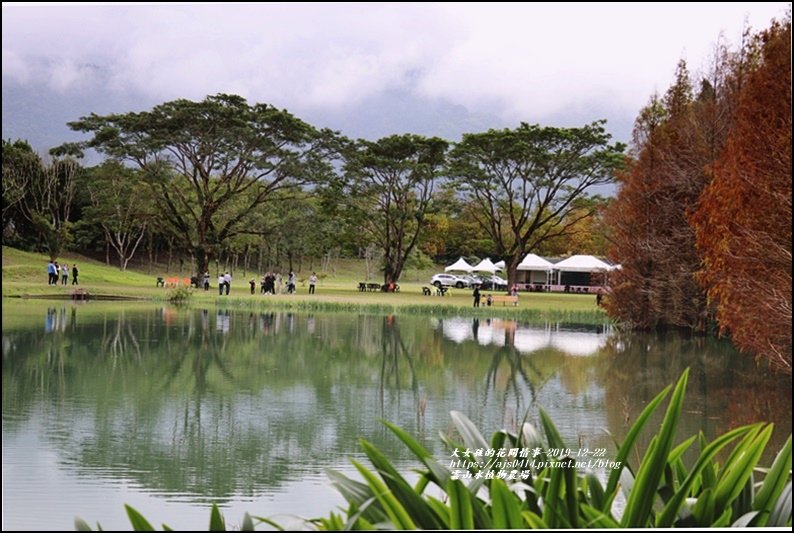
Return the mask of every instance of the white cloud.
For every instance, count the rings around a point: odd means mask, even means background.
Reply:
[[[773,16],[783,16],[786,3],[653,4],[488,4],[308,4],[49,6],[3,4],[3,74],[23,83],[43,82],[63,91],[102,81],[109,90],[140,92],[155,99],[198,98],[218,92],[230,92],[291,109],[346,107],[389,89],[413,90],[423,97],[437,98],[511,119],[533,121],[571,109],[594,108],[626,110],[634,114],[654,90],[665,91],[679,58],[685,56],[693,70],[704,63],[722,30],[730,43],[738,42],[745,15],[756,29],[766,27]]]

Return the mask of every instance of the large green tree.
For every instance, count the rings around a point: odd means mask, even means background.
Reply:
[[[578,128],[544,127],[523,123],[516,129],[492,130],[482,133],[464,135],[463,139],[450,153],[449,172],[458,188],[478,208],[471,211],[472,216],[494,242],[497,254],[505,260],[510,284],[516,279],[517,266],[526,254],[534,250],[547,240],[572,234],[581,220],[593,214],[594,209],[583,209],[574,200],[587,194],[593,186],[611,183],[615,172],[623,163],[623,144],[609,144],[611,136],[603,129],[603,120]]]
[[[146,228],[154,216],[154,199],[149,188],[142,178],[140,171],[123,166],[112,160],[86,171],[80,184],[89,202],[84,211],[85,220],[100,226],[107,247],[112,248],[116,253],[121,271],[126,270],[128,263],[134,256],[146,233]]]
[[[314,181],[329,172],[327,153],[332,132],[318,130],[287,112],[266,104],[249,104],[240,96],[219,94],[198,102],[181,99],[160,104],[150,111],[102,116],[94,114],[68,124],[74,130],[93,134],[92,138],[77,145],[64,145],[57,151],[62,152],[93,148],[113,158],[139,167],[154,190],[162,206],[163,214],[195,258],[197,273],[206,272],[211,258],[227,240],[241,233],[251,233],[248,215],[271,198],[275,192]]]
[[[435,180],[439,175],[444,164],[448,143],[440,138],[427,138],[416,135],[407,134],[387,136],[375,142],[359,140],[346,153],[345,174],[348,180],[348,193],[353,210],[358,213],[362,231],[382,249],[384,258],[384,283],[398,281],[407,260],[418,241],[432,197]]]
[[[51,259],[55,260],[70,241],[71,212],[75,193],[75,180],[81,170],[80,165],[71,157],[56,158],[46,163],[23,140],[12,143],[3,141],[3,213],[4,235],[7,231],[11,236],[33,244],[33,248],[47,251]],[[30,235],[19,235],[23,227]]]

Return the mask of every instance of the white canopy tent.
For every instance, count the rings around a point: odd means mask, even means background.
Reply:
[[[497,269],[493,262],[489,258],[485,258],[472,268],[472,271],[479,272],[486,272],[494,275]]]
[[[458,261],[449,266],[445,267],[445,272],[456,271],[461,271],[469,273],[472,272],[473,268],[470,264],[469,265],[462,256]]]
[[[505,269],[506,265],[505,261],[503,260],[497,261],[494,265],[498,271],[502,271]]]
[[[553,265],[554,270],[570,272],[591,272],[600,270],[605,271],[609,271],[613,269],[613,267],[605,262],[591,255],[574,255]]]
[[[517,270],[529,272],[526,275],[526,281],[530,283],[544,283],[548,284],[550,282],[549,275],[554,265],[545,259],[535,254],[530,254],[526,255],[519,265],[517,266]]]
[[[578,274],[600,272],[608,272],[617,268],[591,255],[574,255],[551,266],[555,272],[556,270],[558,283],[566,283],[563,279],[563,273],[573,273],[570,277],[576,278]]]

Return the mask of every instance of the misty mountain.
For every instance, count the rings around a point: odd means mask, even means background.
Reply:
[[[319,127],[326,127],[339,131],[348,137],[374,140],[387,135],[409,133],[441,137],[451,141],[458,141],[463,133],[484,131],[490,128],[516,127],[519,122],[539,122],[528,117],[509,122],[495,114],[473,113],[466,108],[443,100],[418,97],[407,90],[392,90],[375,95],[353,105],[342,106],[334,109],[292,109],[277,102],[267,102],[280,108],[284,107],[301,118]],[[4,139],[25,139],[38,151],[43,152],[64,142],[79,140],[84,136],[70,130],[66,124],[90,113],[105,114],[147,110],[161,102],[144,95],[104,90],[94,87],[79,91],[73,90],[58,91],[45,84],[21,84],[4,75],[2,87],[2,135]],[[569,110],[565,113],[544,121],[544,124],[569,127],[582,125],[598,118],[608,118],[616,112],[607,109],[599,110],[589,107]],[[616,140],[624,141],[628,139],[631,125],[610,121],[607,126]]]
[[[356,104],[331,110],[287,110],[316,126],[330,128],[352,138],[364,138],[374,140],[394,133],[412,133],[458,140],[462,133],[480,131],[495,127],[508,127],[504,122],[495,117],[470,113],[465,107],[444,102],[418,98],[406,92],[392,91],[372,97]],[[79,91],[58,91],[46,85],[23,85],[4,76],[2,90],[2,135],[4,139],[25,139],[40,153],[64,142],[80,140],[83,135],[68,128],[67,123],[91,113],[104,114],[147,110],[160,103],[147,96],[94,89]],[[268,102],[280,108],[286,107],[276,102]]]

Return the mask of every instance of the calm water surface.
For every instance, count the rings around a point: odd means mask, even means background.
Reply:
[[[351,473],[350,458],[361,458],[356,439],[363,436],[381,448],[404,470],[417,465],[379,421],[391,420],[417,436],[441,458],[447,457],[436,435],[451,428],[449,410],[463,411],[487,434],[502,427],[513,428],[524,416],[536,423],[541,405],[552,416],[570,447],[606,447],[614,458],[614,447],[605,430],[620,438],[647,401],[689,366],[691,373],[681,435],[703,430],[711,437],[743,423],[766,419],[777,423],[773,445],[776,449],[790,432],[791,380],[761,376],[749,359],[738,355],[725,343],[703,338],[688,339],[675,335],[621,335],[608,328],[557,324],[533,325],[505,320],[338,314],[321,315],[89,304],[56,303],[6,303],[3,308],[3,530],[69,530],[76,515],[109,529],[130,529],[122,504],[131,503],[156,525],[165,522],[177,529],[207,529],[210,504],[218,502],[230,524],[238,524],[245,512],[288,522],[284,515],[323,516],[343,501],[327,483],[323,468],[332,467]]]

